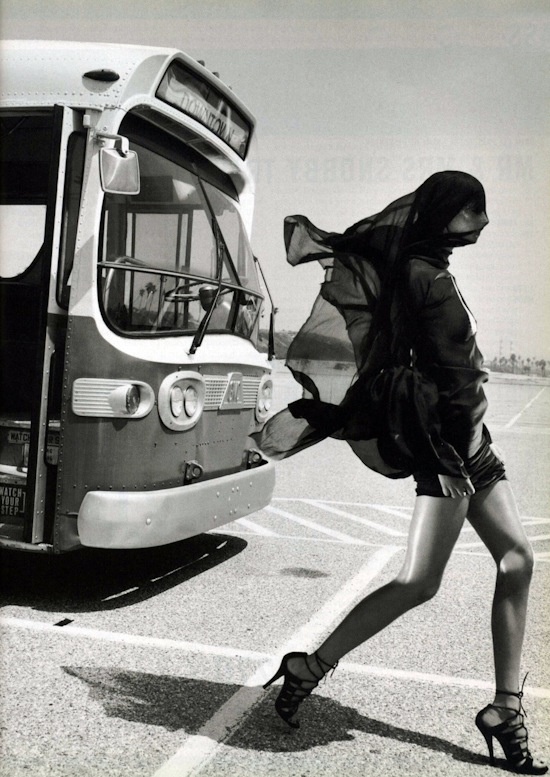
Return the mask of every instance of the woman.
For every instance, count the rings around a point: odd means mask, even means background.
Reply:
[[[498,565],[492,619],[496,691],[493,701],[477,714],[476,725],[486,740],[493,763],[493,737],[499,741],[512,768],[519,773],[544,774],[548,767],[534,760],[528,749],[518,680],[533,557],[502,462],[482,421],[487,402],[481,385],[488,379],[475,340],[476,323],[447,267],[453,248],[475,243],[488,222],[482,185],[466,173],[449,171],[433,174],[417,190],[339,235],[320,231],[302,216],[287,218],[284,232],[291,264],[318,259],[326,270],[326,278],[312,312],[291,346],[287,363],[305,390],[305,397],[269,420],[257,441],[272,458],[283,458],[329,436],[347,440],[366,465],[390,477],[414,476],[417,494],[404,563],[396,579],[362,599],[313,654],[291,653],[284,657],[278,670],[264,687],[283,675],[285,682],[275,704],[278,713],[292,728],[299,725],[293,718],[300,704],[345,654],[357,647],[407,611],[434,596],[466,516]],[[355,381],[339,404],[325,401],[327,386],[317,365],[346,360],[346,354],[355,361]]]

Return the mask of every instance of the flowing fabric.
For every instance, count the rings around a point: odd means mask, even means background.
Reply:
[[[436,385],[415,367],[411,335],[415,324],[400,292],[405,267],[412,257],[422,255],[435,266],[446,267],[449,249],[467,242],[467,236],[444,234],[445,227],[466,204],[472,203],[480,210],[486,209],[482,185],[466,173],[448,171],[434,174],[415,191],[396,200],[379,213],[358,222],[341,234],[322,231],[303,216],[290,216],[285,219],[284,234],[288,262],[293,266],[317,260],[325,270],[325,278],[310,315],[288,348],[286,364],[303,388],[303,398],[269,419],[261,432],[253,437],[264,453],[275,460],[288,457],[330,436],[346,440],[365,465],[389,477],[403,477],[420,468],[466,477],[461,455],[441,437],[441,424],[437,408],[439,397]]]

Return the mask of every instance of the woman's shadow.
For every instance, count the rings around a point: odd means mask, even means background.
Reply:
[[[107,668],[64,666],[64,672],[88,685],[93,700],[101,704],[107,716],[145,725],[160,726],[170,731],[181,731],[188,735],[203,734],[209,729],[201,730],[210,719],[242,686],[181,677],[151,674]],[[355,709],[320,695],[311,696],[300,711],[301,729],[292,730],[278,718],[273,709],[273,699],[278,687],[263,697],[245,721],[231,736],[229,744],[233,747],[264,752],[300,752],[340,741],[353,741],[356,732],[394,740],[448,755],[458,761],[478,765],[487,764],[487,757],[473,752],[446,739],[397,726],[362,714]]]

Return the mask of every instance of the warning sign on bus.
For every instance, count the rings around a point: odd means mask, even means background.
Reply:
[[[0,484],[0,516],[10,516],[15,517],[23,515],[25,510],[26,489],[21,486]]]

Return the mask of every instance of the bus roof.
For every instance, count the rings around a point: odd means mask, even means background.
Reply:
[[[1,104],[7,107],[30,106],[34,107],[51,106],[54,102],[78,107],[102,109],[123,107],[127,100],[135,101],[135,96],[141,94],[153,99],[158,85],[168,66],[173,60],[177,60],[210,84],[242,112],[251,125],[255,125],[254,117],[232,90],[210,71],[188,55],[176,49],[124,44],[30,40],[0,41]],[[115,81],[100,80],[84,76],[92,71],[112,71],[119,76]]]

